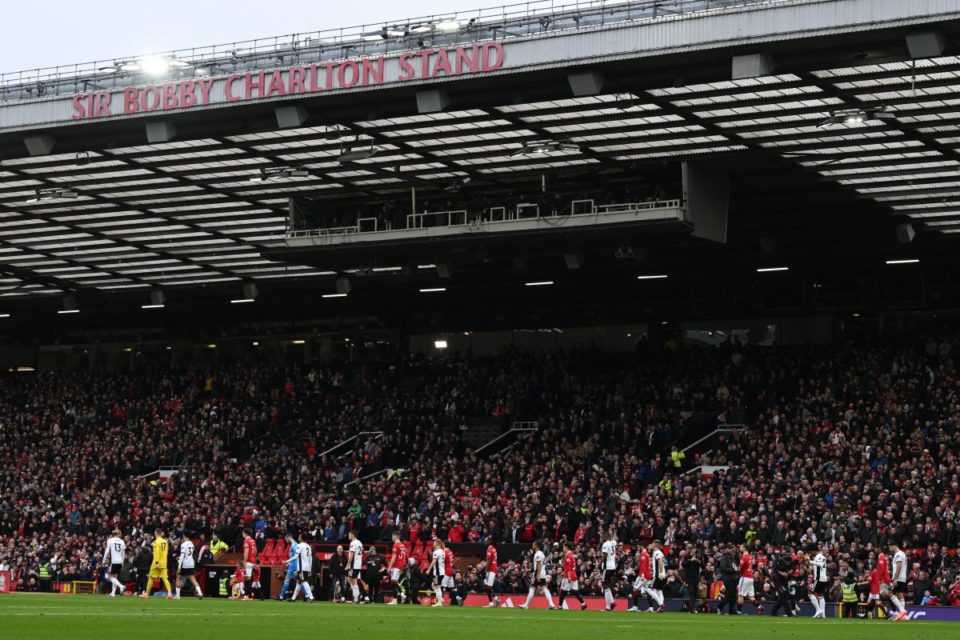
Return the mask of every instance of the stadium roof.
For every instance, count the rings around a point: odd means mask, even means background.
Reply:
[[[588,69],[604,77],[600,93],[572,98],[565,67],[489,77],[467,78],[443,85],[452,104],[441,112],[419,113],[412,87],[386,88],[373,93],[329,95],[302,100],[308,115],[302,126],[278,128],[272,103],[236,106],[227,119],[214,110],[176,114],[176,136],[164,143],[144,143],[142,125],[115,119],[51,132],[58,144],[52,154],[30,156],[23,143],[23,131],[0,134],[0,300],[79,291],[117,292],[335,277],[337,269],[323,268],[322,259],[295,261],[282,258],[290,195],[307,195],[340,206],[390,199],[407,202],[410,186],[426,197],[441,197],[453,185],[469,181],[470,192],[503,194],[519,185],[537,185],[544,174],[574,184],[663,173],[663,167],[694,158],[714,160],[737,171],[732,216],[780,233],[804,224],[804,208],[830,214],[833,226],[862,225],[864,218],[846,214],[856,205],[888,229],[890,221],[908,222],[960,239],[960,56],[951,54],[952,40],[960,30],[955,19],[935,24],[950,45],[937,57],[912,59],[904,40],[908,28],[883,25],[853,34],[771,42],[763,48],[776,63],[771,73],[732,81],[730,56],[755,50],[741,45],[641,59],[597,62]],[[352,145],[374,146],[376,154],[344,163],[337,157]],[[532,155],[524,147],[546,139],[565,143]],[[273,176],[269,171],[286,166],[303,170],[303,175]]]

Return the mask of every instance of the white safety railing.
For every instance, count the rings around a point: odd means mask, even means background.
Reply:
[[[721,433],[726,433],[741,432],[745,430],[745,426],[741,424],[731,425],[725,424],[712,431],[706,435],[697,440],[693,443],[681,449],[684,453],[695,447],[705,441]]]
[[[567,209],[569,214],[554,212],[543,216],[538,203],[517,203],[512,210],[505,206],[491,207],[485,215],[475,216],[472,221],[468,211],[462,209],[449,211],[412,213],[406,215],[406,229],[422,229],[426,227],[475,228],[482,229],[486,223],[523,223],[532,220],[559,221],[566,219],[610,215],[636,214],[656,210],[679,209],[682,203],[677,199],[595,205],[593,200],[574,200]],[[394,231],[388,224],[381,230],[375,218],[361,218],[356,225],[323,229],[288,230],[287,238],[313,237],[331,241],[367,234]]]
[[[158,477],[162,479],[166,479],[183,471],[187,467],[181,466],[161,466],[156,470],[136,477],[139,480],[146,480],[154,477]]]
[[[374,436],[374,439],[380,439],[383,435],[383,431],[366,431],[364,432],[359,432],[324,451],[319,454],[321,458],[331,454],[352,443],[363,436]]]
[[[530,437],[539,430],[539,424],[535,421],[516,421],[511,424],[511,428],[507,431],[494,438],[475,450],[478,455],[511,436],[517,439],[505,447],[494,452],[498,452],[511,447],[515,445],[521,438],[525,439]]]
[[[460,226],[466,226],[468,219],[468,212],[465,210],[453,210],[451,211],[412,213],[406,216],[407,228],[423,228],[425,220],[429,221],[428,226],[445,226],[449,227]]]
[[[386,468],[360,477],[344,484],[344,487],[348,487],[358,483],[384,474],[388,474],[394,472],[397,474],[401,474],[406,470],[402,468],[394,469]]]

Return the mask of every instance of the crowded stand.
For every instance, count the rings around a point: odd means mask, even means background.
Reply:
[[[175,550],[186,537],[201,551],[225,546],[246,556],[249,547],[291,550],[291,560],[301,542],[345,545],[344,577],[349,579],[360,542],[393,545],[395,531],[409,561],[402,570],[424,583],[446,562],[451,602],[477,591],[496,604],[502,594],[541,594],[572,606],[579,596],[628,597],[631,610],[660,610],[665,599],[683,599],[688,611],[765,612],[794,615],[797,602],[849,602],[900,601],[914,605],[960,605],[957,511],[960,507],[958,362],[960,340],[936,339],[810,347],[751,347],[729,342],[716,349],[672,344],[666,349],[616,355],[589,348],[537,352],[508,349],[489,357],[410,357],[362,367],[260,361],[133,373],[47,372],[5,378],[0,402],[0,566],[9,566],[18,590],[48,590],[54,581],[103,580],[104,544],[117,531],[125,542],[127,561],[140,568],[140,591],[161,531]],[[540,429],[526,441],[488,455],[466,444],[473,418],[534,421]],[[523,556],[497,562],[496,553],[453,569],[448,551],[461,543],[525,545]],[[693,441],[687,426],[700,415],[744,427],[716,435],[709,449],[680,450]],[[365,557],[362,566],[383,567],[385,598],[398,591],[385,558]],[[356,599],[352,584],[338,582],[338,596]],[[163,465],[179,469],[165,481],[153,473]]]

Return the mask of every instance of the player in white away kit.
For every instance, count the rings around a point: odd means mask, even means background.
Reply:
[[[290,601],[295,602],[300,590],[304,591],[304,601],[307,603],[313,602],[314,600],[309,582],[312,571],[313,551],[312,545],[306,541],[305,536],[302,532],[298,538],[295,555],[293,561],[296,565],[297,571],[296,575],[297,583]]]
[[[195,548],[189,534],[185,534],[184,538],[180,546],[180,551],[178,561],[178,568],[176,576],[175,599],[180,599],[181,588],[185,577],[193,585],[198,598],[202,600],[203,596],[200,586],[197,581],[195,575]]]
[[[907,617],[908,613],[905,607],[904,601],[907,591],[908,570],[907,563],[907,556],[899,547],[896,543],[890,543],[890,549],[893,554],[892,565],[892,594],[890,598],[891,602],[897,608],[898,613],[890,618],[894,621],[904,621]]]
[[[111,590],[110,597],[115,597],[118,591],[122,597],[124,590],[124,586],[118,579],[125,558],[126,544],[120,537],[121,533],[118,528],[112,531],[113,536],[107,540],[106,547],[104,552],[102,561],[103,565],[108,567],[107,572],[111,585]]]
[[[547,601],[549,610],[555,609],[551,594],[547,586],[547,576],[545,564],[546,559],[538,542],[534,542],[532,546],[533,554],[533,567],[530,586],[527,598],[524,604],[519,605],[519,608],[524,609],[528,608],[538,589],[542,591]]]
[[[439,538],[434,541],[434,549],[432,553],[432,559],[428,571],[432,581],[432,587],[436,597],[436,601],[433,607],[443,607],[443,594],[442,589],[445,577],[445,567],[446,555]]]
[[[827,574],[827,563],[825,555],[821,549],[814,557],[811,562],[813,588],[812,593],[808,596],[815,609],[815,613],[812,618],[825,618],[825,600],[824,595],[829,591],[829,580]]]
[[[654,540],[653,545],[654,551],[652,555],[653,571],[653,582],[652,587],[647,590],[651,597],[658,604],[656,612],[661,614],[664,610],[664,599],[663,590],[666,586],[666,582],[667,574],[665,557],[662,550],[662,542],[659,540]]]
[[[616,578],[617,560],[616,553],[617,549],[616,534],[611,531],[608,536],[608,539],[602,544],[601,549],[602,583],[606,606],[605,610],[612,611],[616,605],[614,596],[612,590]]]
[[[363,557],[364,551],[362,543],[358,538],[355,531],[349,531],[349,537],[350,541],[349,548],[347,570],[347,581],[351,588],[353,599],[352,603],[357,605],[360,601],[360,591],[358,582],[361,577],[363,564]]]

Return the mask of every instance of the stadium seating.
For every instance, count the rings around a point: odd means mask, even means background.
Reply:
[[[956,366],[960,342],[950,339],[835,347],[680,349],[615,357],[595,350],[525,352],[509,349],[492,358],[429,360],[417,357],[361,369],[248,362],[211,369],[136,374],[52,373],[8,377],[0,400],[0,524],[0,560],[13,564],[15,577],[27,580],[53,557],[56,572],[94,576],[108,531],[119,525],[136,548],[145,533],[160,525],[174,533],[216,531],[228,544],[237,545],[243,522],[264,521],[268,534],[261,552],[264,564],[283,562],[289,550],[277,538],[282,531],[304,532],[315,541],[343,542],[349,529],[361,530],[363,540],[386,540],[398,518],[413,551],[421,567],[430,562],[424,541],[457,528],[470,543],[580,540],[580,572],[587,592],[596,591],[598,535],[612,527],[628,548],[658,537],[668,545],[673,580],[679,551],[688,542],[700,550],[710,571],[717,545],[756,539],[761,555],[786,546],[828,541],[832,576],[844,566],[863,572],[880,547],[897,539],[912,551],[911,584],[947,599],[957,583],[960,417]],[[477,456],[463,441],[468,418],[503,412],[507,418],[537,420],[542,428],[530,441],[487,457]],[[669,444],[683,439],[688,417],[705,412],[743,420],[747,427],[673,469],[667,455]],[[522,564],[504,565],[497,589],[523,590]],[[724,475],[687,473],[705,463],[730,467]],[[163,464],[181,469],[166,482],[147,475]],[[370,432],[336,450],[336,456],[322,454],[356,434]],[[400,471],[352,481],[387,468]]]

